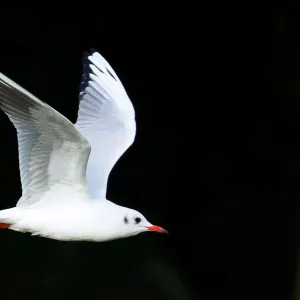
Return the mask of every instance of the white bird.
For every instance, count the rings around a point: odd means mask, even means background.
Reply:
[[[53,239],[68,241],[80,240],[100,242],[132,236],[145,231],[152,231],[167,233],[163,228],[153,225],[138,211],[117,205],[106,199],[106,190],[109,173],[117,161],[133,142],[136,134],[135,112],[132,104],[121,82],[109,64],[98,52],[85,53],[83,81],[81,85],[80,100],[77,122],[74,126],[68,119],[5,76],[0,72],[0,107],[6,114],[16,128],[18,141],[20,175],[22,187],[22,195],[15,207],[0,211],[0,227]]]

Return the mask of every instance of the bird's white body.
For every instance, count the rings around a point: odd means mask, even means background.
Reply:
[[[0,227],[58,240],[71,241],[80,240],[100,242],[135,235],[144,231],[150,231],[166,232],[161,227],[155,226],[148,222],[144,216],[135,210],[117,205],[106,199],[106,190],[109,173],[119,158],[134,141],[136,131],[135,114],[132,104],[115,72],[99,53],[95,52],[85,56],[79,108],[77,121],[75,125],[51,107],[28,92],[0,72],[0,107],[13,123],[17,131],[19,151],[20,174],[22,186],[22,196],[17,203],[16,207],[0,211]]]
[[[104,201],[72,202],[72,210],[70,210],[70,206],[67,202],[63,201],[54,206],[44,207],[33,206],[30,208],[25,209],[17,207],[0,211],[0,219],[5,223],[12,224],[9,229],[22,232],[29,232],[33,235],[37,235],[52,239],[68,241],[90,241],[99,242],[126,237],[129,235],[134,235],[133,232],[128,233],[126,230],[122,230],[123,226],[123,218],[119,218],[120,215],[126,213],[127,208],[119,206],[105,199]],[[82,195],[77,195],[74,192],[74,197],[79,197],[82,201]],[[69,195],[73,195],[73,193],[68,191]],[[69,200],[74,200],[74,198]]]

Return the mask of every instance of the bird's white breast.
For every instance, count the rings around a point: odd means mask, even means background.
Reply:
[[[113,239],[114,237],[112,233],[117,234],[116,229],[118,226],[119,221],[123,220],[120,213],[121,207],[118,206],[108,201],[104,200],[102,201],[74,201],[71,206],[64,202],[61,205],[57,204],[55,206],[41,207],[34,207],[22,210],[19,214],[19,219],[9,228],[16,231],[27,232],[33,233],[32,234],[54,239],[68,241],[73,240],[102,241]]]

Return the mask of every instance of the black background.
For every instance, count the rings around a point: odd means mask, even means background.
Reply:
[[[296,241],[295,204],[299,199],[300,142],[300,5],[288,0],[285,6],[236,6],[213,4],[211,8],[201,5],[133,3],[129,5],[117,3],[105,4],[98,0],[97,5],[91,2],[81,3],[63,3],[59,6],[20,6],[15,2],[7,3],[1,9],[0,27],[0,71],[75,122],[76,118],[83,52],[92,47],[101,53],[112,66],[125,86],[136,110],[137,132],[135,143],[117,163],[110,176],[107,198],[122,205],[140,210],[152,222],[167,228],[171,235],[143,234],[131,238],[104,243],[64,243],[4,230],[0,231],[0,281],[1,299],[150,299],[291,299],[295,291],[296,265]],[[13,126],[2,112],[0,116],[1,128],[1,210],[13,206],[21,194],[19,178],[16,135]]]

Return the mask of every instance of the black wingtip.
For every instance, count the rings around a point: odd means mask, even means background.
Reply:
[[[79,88],[80,92],[80,93],[84,92],[87,86],[88,86],[88,82],[86,79],[84,82],[83,80],[81,84],[80,85],[80,90]]]
[[[97,52],[94,48],[90,48],[90,53],[91,55],[95,53],[96,52]]]
[[[89,56],[95,54],[93,53],[97,52],[94,48],[90,48],[89,51],[84,51],[83,56],[83,61],[87,60]]]
[[[80,92],[84,91],[85,87],[86,89],[87,82],[88,82],[90,78],[89,73],[90,75],[90,69],[88,64],[83,64],[83,73],[81,77],[81,82],[80,89],[79,87]]]
[[[87,75],[87,77],[90,72],[89,63],[89,62],[86,61],[83,65],[82,68],[83,75]]]

